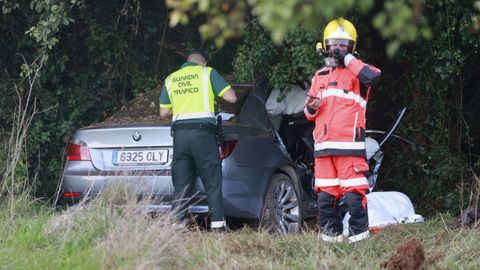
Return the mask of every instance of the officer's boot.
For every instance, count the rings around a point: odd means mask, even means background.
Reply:
[[[326,192],[321,191],[318,196],[319,219],[321,230],[322,230],[321,237],[322,240],[327,242],[334,243],[342,242],[343,240],[342,232],[343,228],[339,209],[336,204],[336,197]]]
[[[349,243],[354,243],[366,239],[370,236],[368,228],[368,214],[365,195],[360,194],[355,192],[347,192],[345,195],[345,203],[347,204],[350,215],[349,224]]]

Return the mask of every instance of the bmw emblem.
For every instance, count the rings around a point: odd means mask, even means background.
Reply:
[[[142,136],[142,134],[138,131],[134,131],[132,135],[133,140],[137,142],[141,140]]]

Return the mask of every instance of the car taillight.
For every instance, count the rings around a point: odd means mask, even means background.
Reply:
[[[87,161],[91,160],[89,149],[86,144],[80,141],[74,141],[69,144],[67,155],[67,160],[76,161]]]
[[[224,159],[228,157],[234,150],[236,146],[237,142],[237,140],[231,140],[227,141],[223,141],[219,148],[220,148],[220,155],[221,159]]]
[[[63,195],[65,197],[80,197],[81,195],[81,193],[77,192],[64,192]]]

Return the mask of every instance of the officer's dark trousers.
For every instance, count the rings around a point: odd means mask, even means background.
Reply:
[[[222,170],[218,147],[214,131],[209,129],[200,128],[198,129],[185,129],[175,130],[173,136],[174,152],[172,168],[172,179],[174,187],[174,193],[176,200],[173,206],[175,212],[179,220],[184,220],[187,214],[188,200],[186,191],[190,185],[194,183],[197,175],[201,178],[207,194],[208,204],[210,211],[210,221],[224,221],[224,211],[222,189]]]

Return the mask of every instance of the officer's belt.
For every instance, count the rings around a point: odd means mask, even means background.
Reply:
[[[183,123],[181,124],[175,124],[172,126],[172,130],[175,131],[183,130],[188,129],[202,129],[210,131],[215,133],[217,128],[216,126],[210,123]]]

